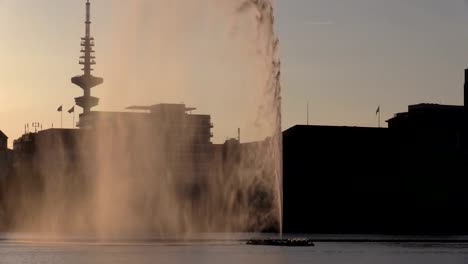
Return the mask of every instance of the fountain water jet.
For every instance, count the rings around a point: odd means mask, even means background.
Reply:
[[[148,96],[167,101],[187,99],[213,113],[214,123],[220,127],[218,134],[227,126],[223,120],[237,120],[244,123],[243,135],[253,143],[235,146],[200,144],[198,133],[188,120],[200,118],[183,112],[160,110],[144,116],[131,113],[117,114],[93,112],[79,120],[89,124],[69,138],[59,131],[37,143],[38,150],[33,160],[34,177],[25,172],[17,172],[32,178],[31,182],[14,183],[10,209],[12,213],[14,226],[18,230],[36,230],[54,233],[90,233],[102,239],[111,239],[120,237],[170,234],[181,237],[191,233],[214,231],[260,231],[272,228],[273,223],[282,232],[281,126],[280,69],[277,38],[274,33],[273,7],[269,1],[234,1],[200,0],[195,3],[182,0],[168,0],[162,1],[137,0],[129,2],[114,4],[115,19],[126,17],[125,21],[114,21],[113,43],[118,43],[106,55],[113,58],[112,63],[101,64],[108,84],[94,91],[115,104],[145,101]],[[205,147],[210,147],[208,159],[200,154]],[[171,125],[176,119],[179,126],[176,131]],[[210,164],[209,169],[202,166],[206,162]],[[203,30],[209,26],[210,32]]]

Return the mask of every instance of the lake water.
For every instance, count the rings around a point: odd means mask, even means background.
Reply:
[[[0,245],[0,263],[51,264],[79,264],[90,263],[115,264],[160,263],[164,264],[187,263],[198,263],[202,264],[220,263],[224,264],[259,263],[277,264],[282,263],[343,263],[347,264],[358,263],[362,264],[395,263],[427,264],[440,263],[447,264],[468,263],[468,244],[460,242],[443,243],[427,242],[374,242],[370,243],[358,242],[317,242],[315,247],[301,248],[287,248],[256,246],[249,246],[245,244],[245,239],[253,235],[231,236],[216,236],[182,240],[158,239],[127,242],[90,242],[83,239],[75,239],[64,241],[49,242],[35,238],[3,236]]]

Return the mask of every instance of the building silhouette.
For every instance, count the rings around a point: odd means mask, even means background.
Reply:
[[[8,149],[7,145],[8,141],[8,137],[0,130],[0,230],[4,230],[6,225],[6,221],[7,217],[6,212],[4,209],[5,205],[4,200],[4,194],[7,187],[6,181],[12,174],[11,166],[12,162],[12,152]]]
[[[95,162],[101,162],[102,157],[94,157],[98,151],[108,151],[109,160],[113,156],[112,150],[119,152],[125,151],[126,158],[132,157],[155,157],[152,162],[159,165],[159,171],[163,168],[176,177],[183,177],[183,175],[191,175],[196,178],[209,173],[216,147],[211,141],[213,126],[210,115],[190,114],[196,108],[188,108],[183,104],[158,104],[149,107],[137,106],[129,107],[129,109],[138,112],[116,112],[92,111],[80,117],[80,129],[49,129],[33,133],[26,133],[14,142],[15,161],[14,166],[17,171],[25,169],[28,171],[41,166],[41,164],[55,164],[59,167],[69,166],[66,173],[80,172],[80,161],[96,165]],[[138,171],[139,162],[124,160],[135,166],[134,171]],[[87,157],[81,157],[82,153],[87,153]],[[116,157],[115,160],[122,160],[122,157]]]
[[[11,167],[12,151],[8,149],[8,138],[0,129],[0,180],[8,176],[10,172]]]
[[[0,151],[3,151],[7,149],[7,146],[8,138],[0,129]]]
[[[464,106],[443,105],[437,104],[419,104],[417,105],[410,105],[407,112],[394,114],[395,116],[387,121],[389,128],[394,129],[409,129],[413,128],[436,129],[450,129],[461,133],[464,121]]]
[[[150,106],[134,106],[126,108],[134,112],[99,112],[94,111],[81,117],[80,122],[82,128],[91,129],[95,129],[103,125],[113,125],[116,129],[124,127],[134,127],[136,122],[140,122],[152,128],[166,131],[171,141],[181,141],[189,139],[196,144],[210,144],[213,136],[211,130],[213,126],[210,115],[189,114],[197,108],[189,108],[182,104],[157,104]]]
[[[431,104],[410,105],[407,112],[397,114],[388,121],[388,128],[341,127],[325,126],[295,126],[283,132],[284,190],[284,232],[313,233],[352,233],[436,235],[441,234],[468,234],[468,192],[465,186],[468,186],[467,123],[467,115],[466,106],[458,106]],[[465,85],[465,99],[468,93],[467,85]]]
[[[12,156],[11,150],[8,149],[8,138],[0,129],[0,180],[8,175],[10,171],[11,160]]]

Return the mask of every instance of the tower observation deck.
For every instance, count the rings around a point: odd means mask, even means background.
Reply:
[[[103,83],[103,78],[93,76],[91,73],[93,72],[92,66],[96,64],[95,59],[93,47],[94,47],[94,39],[91,35],[91,3],[87,0],[86,5],[86,19],[85,23],[86,29],[85,37],[81,38],[81,48],[82,56],[80,57],[79,64],[83,65],[83,75],[74,77],[71,79],[72,83],[78,86],[83,89],[84,95],[75,99],[76,105],[84,109],[83,114],[85,115],[90,113],[92,108],[99,104],[99,98],[91,96],[91,88],[92,88]]]

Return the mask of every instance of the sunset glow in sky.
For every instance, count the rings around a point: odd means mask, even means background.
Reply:
[[[468,9],[464,0],[276,0],[276,28],[281,44],[283,99],[283,129],[306,122],[306,105],[309,100],[311,124],[330,125],[377,126],[375,111],[380,104],[383,119],[389,119],[394,113],[405,111],[408,104],[424,103],[463,104],[463,70],[468,66]],[[185,0],[161,10],[164,4],[159,5],[157,10],[140,10],[138,19],[126,18],[117,0],[93,0],[92,34],[96,39],[96,75],[104,78],[106,83],[93,89],[93,95],[101,98],[101,104],[95,110],[121,110],[130,105],[148,105],[156,103],[184,103],[198,108],[197,113],[213,114],[215,141],[219,142],[228,137],[236,136],[237,127],[242,127],[246,122],[232,113],[244,111],[241,103],[249,100],[249,84],[254,83],[254,65],[248,65],[248,57],[238,56],[234,51],[246,43],[237,34],[232,39],[222,23],[223,13],[214,7],[202,6],[210,0],[199,0],[200,6],[184,6]],[[41,122],[45,128],[60,126],[60,114],[55,110],[61,105],[67,110],[73,106],[74,98],[81,95],[82,91],[70,82],[70,78],[81,73],[78,63],[80,38],[84,35],[84,1],[44,0],[0,0],[0,129],[10,137],[9,144],[23,133],[25,123]],[[142,87],[155,75],[159,75],[157,88]],[[142,71],[131,66],[138,60],[152,66]],[[64,127],[71,127],[72,117],[64,111]],[[151,57],[145,57],[145,49],[152,49]],[[141,35],[147,35],[150,41],[142,41]],[[126,74],[142,78],[126,79]],[[139,41],[122,42],[126,38]],[[157,0],[162,3],[170,0]]]

